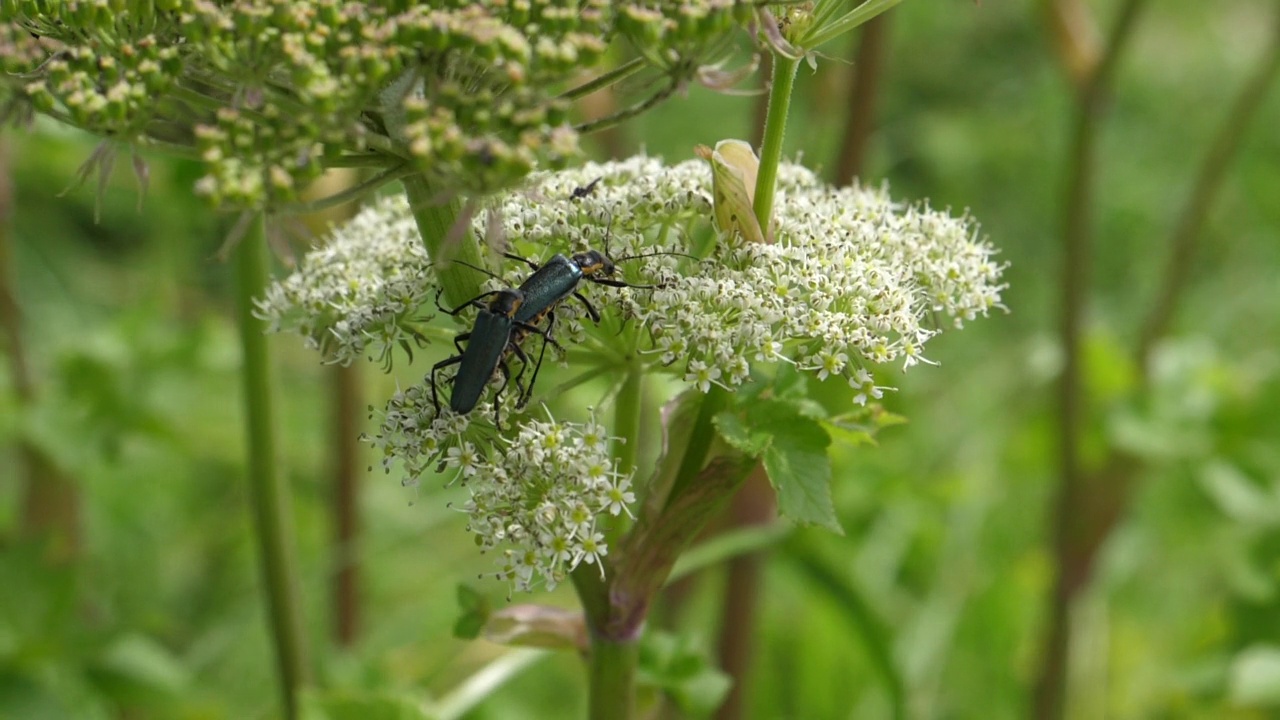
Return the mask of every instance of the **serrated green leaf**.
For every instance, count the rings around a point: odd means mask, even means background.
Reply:
[[[833,444],[854,446],[855,447],[865,445],[875,446],[877,444],[871,431],[864,427],[841,423],[824,422],[822,425],[832,439]]]
[[[830,414],[824,406],[816,401],[806,398],[795,398],[794,402],[798,413],[805,417],[816,420],[825,420]]]
[[[745,424],[755,432],[771,432],[776,427],[784,427],[794,420],[803,419],[798,403],[794,400],[774,398],[765,398],[745,405],[746,415]]]
[[[718,414],[713,418],[713,422],[722,438],[733,448],[753,457],[759,457],[770,444],[772,437],[769,433],[755,430],[747,426],[743,419],[733,412],[726,411]]]
[[[763,455],[763,463],[767,474],[778,495],[779,511],[785,516],[801,524],[815,524],[842,535],[843,531],[836,516],[830,489],[831,469],[827,453],[830,437],[818,422],[795,414],[784,422],[772,422],[773,441]]]

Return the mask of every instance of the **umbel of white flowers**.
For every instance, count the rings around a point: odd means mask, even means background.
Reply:
[[[559,307],[555,335],[562,344],[600,350],[637,346],[653,371],[672,374],[705,392],[714,384],[731,389],[749,379],[754,365],[785,362],[819,379],[843,376],[854,389],[858,404],[882,396],[868,368],[877,363],[921,363],[923,346],[945,325],[955,326],[1000,306],[1002,268],[970,218],[892,201],[884,188],[832,188],[800,165],[783,164],[779,173],[772,244],[750,243],[712,229],[711,172],[700,160],[671,165],[644,156],[531,177],[527,187],[503,196],[474,220],[478,234],[539,260],[587,249],[608,250],[630,283],[660,286],[656,291],[583,285],[582,290],[604,314],[627,321],[595,327],[577,301]],[[522,420],[498,442],[476,442],[469,418],[435,408],[426,380],[392,397],[376,439],[387,468],[403,464],[410,482],[438,462],[459,470],[473,498],[466,508],[482,548],[499,550],[500,575],[521,589],[559,582],[578,562],[595,562],[607,553],[594,518],[625,511],[630,480],[609,461],[606,432],[600,425]],[[297,331],[330,362],[347,363],[364,356],[386,362],[397,345],[421,340],[423,325],[435,314],[436,278],[404,199],[394,197],[365,210],[304,259],[295,273],[270,289],[259,310],[275,330]],[[529,266],[510,260],[483,288],[516,287],[530,272]],[[514,411],[514,393],[507,393],[503,412]]]

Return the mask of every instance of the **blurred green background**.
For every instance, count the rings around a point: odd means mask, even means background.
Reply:
[[[933,340],[926,354],[941,365],[883,374],[887,408],[911,421],[880,433],[880,447],[836,448],[834,492],[846,538],[803,529],[767,556],[754,626],[755,652],[744,688],[752,718],[889,718],[895,677],[912,718],[1026,718],[1046,637],[1054,575],[1053,515],[1058,498],[1061,232],[1074,97],[1039,3],[906,2],[890,14],[864,182],[888,182],[895,197],[972,211],[1007,263],[1009,310]],[[92,184],[67,191],[96,141],[41,121],[30,131],[4,130],[14,202],[5,230],[6,273],[21,312],[21,345],[7,344],[0,379],[0,718],[270,718],[278,698],[241,478],[243,435],[228,269],[217,253],[235,219],[214,214],[191,196],[197,166],[150,157],[150,190],[141,202],[124,156],[98,204]],[[1100,550],[1091,581],[1073,604],[1068,718],[1260,718],[1280,716],[1280,129],[1280,89],[1271,87],[1240,145],[1210,211],[1169,336],[1156,349],[1149,388],[1139,392],[1132,352],[1165,270],[1171,233],[1225,112],[1273,39],[1274,1],[1154,2],[1138,22],[1100,126],[1084,360],[1089,400],[1082,455],[1089,465],[1116,448],[1139,461],[1126,502]],[[463,495],[428,479],[416,492],[375,470],[360,489],[360,625],[353,645],[333,640],[330,496],[333,373],[286,335],[273,341],[280,358],[284,464],[293,489],[312,661],[329,687],[441,696],[504,649],[452,638],[458,582],[472,582],[501,607],[506,588],[475,576],[488,568],[447,503]],[[614,146],[683,161],[695,144],[751,135],[757,99],[693,89],[625,128]],[[830,46],[818,72],[801,69],[788,149],[831,177],[847,120],[854,37]],[[540,659],[467,718],[545,718],[581,715],[583,684],[579,659],[564,653]],[[74,493],[77,542],[53,546],[23,541],[22,442]],[[692,650],[714,657],[724,581],[712,570],[696,580],[675,625]],[[397,381],[371,366],[363,369],[365,404],[382,405]],[[29,400],[15,381],[16,348],[31,380]],[[1118,2],[1090,3],[1106,30]],[[419,361],[396,372],[412,383],[426,365]],[[567,589],[549,600],[573,606]]]

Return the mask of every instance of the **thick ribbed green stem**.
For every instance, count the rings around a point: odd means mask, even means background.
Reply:
[[[779,163],[781,159],[786,124],[794,81],[800,61],[776,53],[772,59],[773,72],[770,85],[768,111],[766,119],[762,146],[760,150],[760,162],[754,196],[754,209],[761,228],[768,238]]]
[[[443,290],[445,301],[450,308],[459,306],[479,294],[483,275],[475,267],[486,267],[471,229],[469,219],[461,216],[461,202],[456,198],[444,200],[439,191],[432,188],[420,173],[401,178],[409,204],[428,254],[434,263],[438,263],[437,272]]]
[[[260,216],[236,249],[237,302],[243,357],[243,378],[247,439],[247,464],[249,497],[268,605],[271,633],[274,644],[284,706],[284,717],[293,720],[299,716],[298,693],[306,682],[301,609],[293,544],[291,505],[288,488],[278,470],[275,442],[274,389],[265,322],[254,316],[254,298],[263,295],[269,280],[265,220]]]
[[[606,564],[610,578],[602,579],[595,565],[580,565],[571,575],[584,609],[590,634],[590,649],[588,658],[589,718],[596,720],[607,718],[630,719],[634,711],[634,690],[638,648],[638,637],[616,638],[607,636],[613,609],[610,600],[610,580],[615,572],[611,564]],[[633,352],[627,361],[625,379],[614,401],[614,421],[611,431],[620,439],[614,443],[612,453],[620,472],[629,473],[635,470],[638,451],[641,407],[643,396],[643,372]],[[612,548],[617,546],[617,530],[621,523],[609,523],[613,531],[608,538]]]
[[[640,421],[642,406],[644,373],[633,351],[626,365],[626,376],[615,399],[614,420],[612,431],[620,440],[614,444],[613,455],[617,462],[618,472],[627,473],[635,470],[639,445]]]
[[[630,638],[621,640],[607,639],[593,634],[589,659],[589,704],[588,719],[593,720],[629,720],[634,716],[635,676],[638,660],[638,638]]]

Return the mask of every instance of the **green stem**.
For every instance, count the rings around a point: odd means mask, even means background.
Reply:
[[[814,27],[820,30],[800,40],[800,44],[808,50],[812,51],[828,41],[866,23],[897,5],[902,0],[867,0],[837,19],[833,19],[835,14],[841,7],[842,3],[831,3],[821,6],[826,12],[814,22]]]
[[[638,639],[615,640],[592,636],[591,653],[589,659],[589,708],[588,717],[592,720],[628,720],[634,716],[635,678],[638,661]]]
[[[583,607],[590,635],[590,654],[588,658],[589,718],[596,720],[608,718],[630,719],[634,710],[634,691],[638,639],[634,637],[615,638],[608,635],[613,610],[610,595],[611,581],[616,572],[612,563],[606,563],[608,579],[602,578],[596,565],[581,565],[570,575]],[[633,350],[626,364],[626,376],[615,400],[613,432],[619,437],[612,450],[620,472],[630,472],[635,468],[638,449],[643,388],[643,371]],[[610,532],[610,541],[616,548],[618,532]],[[611,529],[617,530],[617,523],[610,523]]]
[[[668,498],[674,497],[682,492],[689,484],[694,483],[706,462],[715,434],[715,429],[712,422],[715,415],[728,403],[729,391],[713,384],[699,405],[698,414],[690,431],[690,438],[675,479],[668,494]]]
[[[639,444],[640,424],[644,374],[636,356],[633,351],[626,362],[626,375],[615,400],[613,431],[621,439],[614,444],[613,453],[619,471],[624,473],[633,471],[636,467]]]
[[[446,302],[451,307],[459,306],[480,294],[482,274],[470,266],[485,267],[477,242],[473,236],[469,219],[462,216],[460,203],[457,198],[443,199],[439,191],[431,187],[422,173],[415,173],[400,179],[406,191],[409,204],[428,254],[437,265],[437,272]]]
[[[583,608],[587,626],[590,630],[593,638],[608,624],[610,610],[609,589],[605,580],[601,578],[598,566],[582,563],[570,573],[570,577]]]
[[[249,495],[269,609],[271,634],[274,642],[286,718],[298,718],[298,692],[306,682],[302,625],[296,566],[292,543],[293,534],[289,490],[278,470],[275,443],[274,390],[265,323],[254,315],[254,298],[263,294],[269,279],[265,219],[259,216],[236,250],[237,302],[243,352],[243,379],[245,392]]]
[[[570,89],[560,95],[558,99],[569,100],[574,100],[591,94],[607,86],[615,84],[639,71],[645,66],[646,62],[643,58],[636,58],[590,81]]]
[[[788,111],[795,78],[800,60],[786,57],[775,53],[773,57],[773,72],[771,81],[770,94],[754,198],[754,207],[760,226],[766,237],[770,236],[770,226],[778,169],[782,153]]]
[[[669,97],[681,86],[674,80],[647,99],[624,109],[601,118],[574,126],[574,130],[583,135],[607,129],[616,126],[629,119],[644,113]]]
[[[320,157],[320,162],[326,169],[349,168],[376,168],[380,169],[397,166],[403,164],[404,160],[397,156],[391,156],[376,152],[367,152],[361,153],[354,152],[332,157]]]
[[[329,196],[316,200],[291,204],[277,208],[277,213],[292,214],[313,214],[357,200],[371,194],[383,185],[399,180],[414,172],[406,164],[401,163],[361,182]]]

